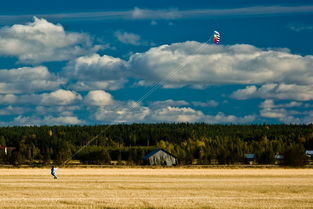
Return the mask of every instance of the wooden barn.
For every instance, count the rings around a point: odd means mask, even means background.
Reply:
[[[178,164],[178,160],[176,156],[173,155],[165,150],[161,149],[156,149],[152,151],[143,158],[145,164],[148,165],[159,165],[170,166],[174,166]]]

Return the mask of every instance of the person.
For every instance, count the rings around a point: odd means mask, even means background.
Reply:
[[[51,168],[51,175],[55,178],[53,179],[58,179],[58,178],[56,174],[57,167],[56,169],[53,165]]]

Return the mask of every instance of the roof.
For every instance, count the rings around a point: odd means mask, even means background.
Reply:
[[[306,150],[305,154],[306,152],[306,155],[313,155],[313,150]]]
[[[177,157],[163,149],[155,149],[153,150],[143,158],[144,160],[150,158],[151,157],[160,151],[162,151],[171,156],[175,158],[177,158]]]
[[[249,153],[250,154],[246,154],[243,156],[247,159],[254,159],[255,158],[255,154]]]
[[[6,148],[10,150],[12,150],[17,149],[15,147],[11,147],[0,145],[0,149],[5,149]]]
[[[278,154],[276,154],[275,157],[275,159],[280,160],[284,159],[284,155]]]

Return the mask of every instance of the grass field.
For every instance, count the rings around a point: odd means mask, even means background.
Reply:
[[[55,180],[51,177],[49,168],[43,169],[11,169],[1,168],[0,173],[0,208],[313,208],[313,169],[206,169],[162,168],[158,169],[140,168],[80,168],[62,168],[58,170],[59,179]]]

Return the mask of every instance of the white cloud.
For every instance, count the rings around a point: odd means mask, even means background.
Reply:
[[[85,103],[88,105],[93,106],[106,106],[113,103],[113,99],[111,95],[111,94],[108,93],[104,91],[100,90],[93,90],[95,91],[91,91],[86,95],[85,99]]]
[[[232,123],[236,124],[253,122],[254,121],[256,117],[253,115],[247,115],[242,117],[238,117],[233,115],[226,115],[223,113],[219,112],[218,114],[214,115],[207,115],[205,114],[201,111],[196,110],[189,107],[173,107],[169,106],[167,107],[163,107],[156,109],[154,109],[150,112],[153,113],[149,116],[152,121],[157,122],[203,122],[215,124],[216,123]]]
[[[289,100],[308,101],[313,100],[313,85],[308,85],[286,84],[278,84],[272,83],[270,84],[265,84],[258,88],[255,86],[248,86],[244,89],[240,89],[232,93],[231,97],[237,99],[241,100],[253,98],[277,99],[285,100]]]
[[[135,19],[175,19],[181,17],[181,16],[180,12],[176,9],[157,10],[143,9],[141,9],[137,7],[136,6],[132,12],[132,17]]]
[[[242,117],[238,117],[234,115],[226,115],[223,113],[219,112],[218,114],[214,115],[206,115],[205,118],[204,122],[209,123],[230,123],[235,124],[250,123],[254,121],[255,121],[256,117],[255,115],[247,115]]]
[[[150,102],[149,106],[144,106],[134,101],[118,101],[114,100],[114,103],[97,107],[92,108],[92,105],[88,111],[92,112],[93,118],[98,121],[109,123],[122,123],[145,122],[196,122],[219,123],[235,123],[235,124],[251,122],[255,120],[255,115],[250,115],[239,117],[232,115],[226,115],[223,113],[219,113],[215,115],[206,115],[201,111],[188,107],[189,103],[183,100],[173,100],[169,99],[169,100]],[[186,107],[179,107],[184,106]]]
[[[139,35],[132,33],[126,32],[116,31],[114,34],[117,39],[121,42],[127,44],[136,45],[140,45],[140,39],[141,39]]]
[[[70,87],[76,90],[82,91],[87,90],[108,89],[113,90],[121,88],[126,81],[127,73],[127,62],[120,59],[105,55],[101,56],[98,54],[92,54],[94,55],[80,57],[72,61],[65,67],[64,72],[65,77],[71,80],[75,84],[70,84]]]
[[[135,19],[168,19],[191,18],[201,18],[207,17],[230,16],[239,16],[243,17],[245,16],[249,17],[254,16],[261,16],[275,14],[286,14],[291,13],[295,14],[299,13],[299,14],[313,11],[313,6],[309,6],[262,6],[252,7],[232,8],[210,9],[199,9],[185,10],[169,9],[157,10],[145,9],[141,9],[137,7],[132,11],[132,17]]]
[[[195,122],[201,120],[201,117],[202,119],[204,115],[201,111],[197,111],[191,108],[187,107],[180,107],[182,108],[168,106],[163,108],[157,109],[154,110],[151,116],[152,120],[160,121],[165,122]]]
[[[55,91],[47,93],[37,94],[11,95],[13,94],[1,95],[0,96],[0,103],[3,104],[10,104],[29,105],[37,105],[52,106],[69,105],[74,103],[82,99],[82,97],[77,93],[72,91],[60,89]]]
[[[28,93],[32,92],[52,90],[57,89],[61,85],[65,83],[65,80],[57,77],[49,72],[47,68],[43,66],[37,67],[24,67],[15,69],[5,70],[7,69],[0,70],[0,93],[5,94],[24,93]]]
[[[183,100],[173,100],[169,99],[169,100],[151,102],[148,107],[143,106],[133,101],[114,101],[114,104],[109,104],[105,106],[99,107],[97,110],[91,109],[92,112],[94,112],[93,117],[95,120],[110,123],[119,123],[142,122],[196,122],[219,123],[246,123],[251,122],[255,120],[255,116],[250,115],[239,117],[232,115],[224,115],[223,113],[219,113],[216,115],[206,115],[201,111],[193,109],[186,106],[190,104]],[[186,107],[179,107],[184,106]]]
[[[41,99],[40,104],[45,105],[51,106],[52,105],[68,105],[74,103],[74,102],[82,99],[82,97],[77,93],[72,91],[60,89],[50,93],[41,94]]]
[[[60,13],[52,14],[54,13],[44,14],[42,13],[40,16],[47,19],[58,20],[56,21],[73,20],[96,21],[117,19],[119,20],[140,19],[172,19],[185,18],[183,19],[192,18],[214,18],[222,16],[228,16],[226,17],[236,16],[251,18],[251,16],[260,16],[278,14],[290,14],[294,15],[311,13],[313,10],[313,6],[303,5],[305,6],[284,6],[270,5],[268,6],[245,7],[237,8],[229,8],[207,9],[206,8],[200,9],[181,10],[175,9],[163,9],[159,10],[145,9],[141,9],[136,7],[131,10],[113,10],[109,11],[89,12]],[[19,14],[17,15],[0,15],[0,23],[3,24],[13,23],[25,21],[25,19],[29,19],[32,18],[32,15],[23,15]]]
[[[0,115],[19,115],[23,114],[28,111],[30,110],[27,108],[18,107],[9,105],[9,106],[0,109]]]
[[[101,107],[95,112],[94,117],[97,121],[100,121],[108,123],[129,123],[140,122],[144,122],[145,119],[148,114],[149,116],[150,110],[148,107],[144,107],[133,101],[128,101],[130,102],[120,102],[116,105],[113,105]]]
[[[296,107],[300,107],[305,108],[305,104],[303,104],[299,102],[291,101],[293,102],[279,104],[275,104],[274,100],[272,100],[268,99],[261,103],[260,108],[260,114],[262,117],[269,118],[277,119],[279,121],[283,123],[290,124],[290,123],[295,124],[308,124],[313,122],[312,118],[313,114],[313,111],[309,110],[309,111],[304,110],[300,111],[297,111],[292,108]]]
[[[150,23],[151,26],[155,26],[158,25],[158,22],[154,20],[153,19]]]
[[[82,108],[82,106],[76,105],[72,105],[54,106],[43,106],[39,105],[41,106],[36,106],[34,110],[34,113],[39,116],[39,115],[43,116],[48,115],[68,116],[72,116],[75,114],[72,112],[83,109]]]
[[[296,32],[300,32],[309,30],[313,30],[313,26],[311,25],[307,25],[299,23],[291,23],[293,24],[289,24],[288,27],[289,29],[294,31]]]
[[[17,116],[12,123],[14,125],[22,126],[41,125],[75,125],[82,124],[85,122],[75,117],[77,116],[62,116],[56,117],[50,116],[46,116],[42,118],[37,117],[33,117]]]
[[[216,101],[214,100],[208,100],[210,101],[202,102],[196,101],[192,102],[193,105],[197,107],[197,106],[202,107],[215,107],[219,105],[220,104]]]
[[[15,94],[11,94],[1,95],[0,93],[0,102],[2,105],[7,104],[14,104],[17,100],[17,96],[13,95]]]
[[[182,100],[175,100],[169,99],[167,100],[161,101],[157,101],[151,102],[150,107],[154,107],[158,108],[162,107],[175,106],[175,107],[182,106],[186,106],[190,104],[186,101]]]
[[[161,84],[165,87],[173,87],[192,86],[198,88],[210,85],[229,84],[262,84],[272,82],[277,82],[291,84],[313,85],[313,56],[303,56],[292,54],[283,50],[265,50],[257,48],[251,45],[239,44],[228,46],[206,44],[202,44],[194,41],[187,41],[189,42],[171,44],[152,48],[144,53],[136,53],[130,57],[129,64],[134,77],[141,79],[140,85],[150,85],[156,81],[162,81]]]
[[[85,34],[70,32],[65,32],[62,26],[48,22],[47,20],[34,17],[34,21],[23,25],[17,24],[10,27],[4,27],[0,29],[0,55],[9,56],[14,56],[18,57],[20,62],[27,63],[39,63],[47,61],[59,61],[68,60],[81,55],[90,53],[99,50],[101,46],[92,46],[92,44],[89,36]]]

